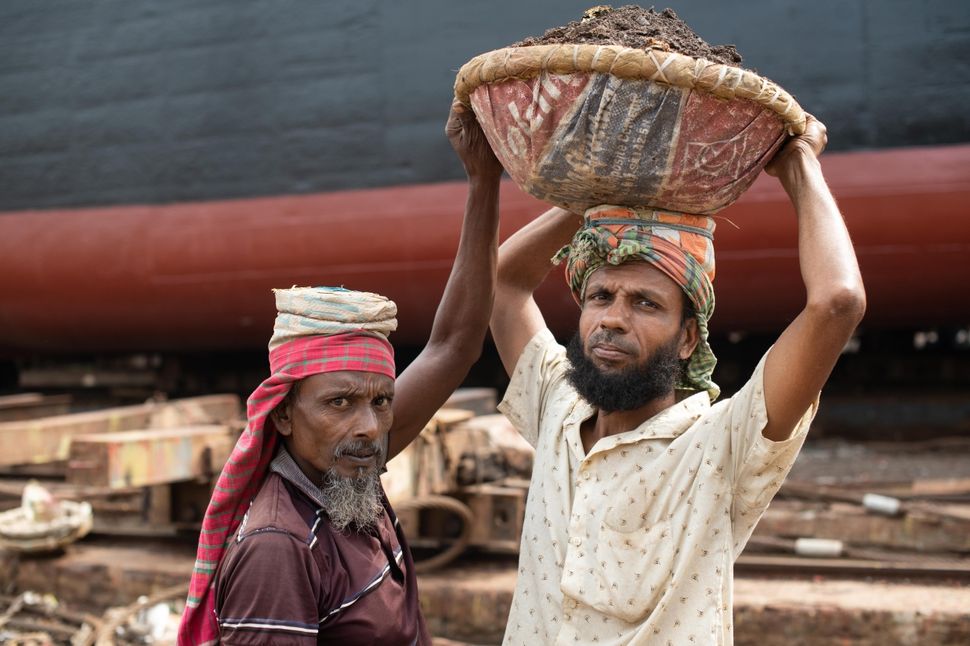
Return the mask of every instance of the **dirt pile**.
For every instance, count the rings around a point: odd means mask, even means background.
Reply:
[[[702,39],[669,8],[658,13],[652,8],[646,9],[632,4],[615,9],[606,4],[588,9],[581,20],[548,30],[540,37],[529,37],[512,46],[528,46],[550,44],[578,44],[613,45],[643,49],[659,48],[732,66],[740,66],[742,58],[733,45],[712,46]]]

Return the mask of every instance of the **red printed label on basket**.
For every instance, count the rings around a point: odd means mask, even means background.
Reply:
[[[564,110],[570,109],[584,93],[590,79],[589,74],[557,75],[544,74],[539,78],[528,80],[511,79],[500,84],[482,85],[470,97],[472,105],[494,150],[511,176],[528,182],[533,170],[541,160],[547,146],[564,116]]]

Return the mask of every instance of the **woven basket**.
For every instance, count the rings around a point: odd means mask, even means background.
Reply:
[[[751,184],[788,134],[802,134],[807,116],[791,96],[774,83],[750,71],[658,49],[644,50],[620,47],[575,44],[504,48],[477,56],[460,68],[455,85],[456,99],[473,108],[494,151],[514,181],[537,198],[579,212],[602,203],[696,214],[711,214],[734,202]]]

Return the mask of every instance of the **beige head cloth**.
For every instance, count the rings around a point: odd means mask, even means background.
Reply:
[[[373,293],[349,290],[341,287],[294,287],[289,289],[274,289],[278,314],[275,322],[273,335],[269,343],[270,350],[296,338],[314,335],[333,335],[356,331],[366,331],[386,338],[397,326],[395,303],[386,297]]]

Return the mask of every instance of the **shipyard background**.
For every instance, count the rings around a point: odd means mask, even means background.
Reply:
[[[340,284],[384,293],[399,303],[401,328],[393,337],[402,366],[421,349],[453,257],[464,200],[463,172],[443,133],[456,70],[471,57],[579,18],[589,2],[298,2],[294,0],[49,1],[8,0],[0,5],[0,435],[6,457],[0,464],[0,492],[7,508],[17,505],[24,481],[36,477],[67,496],[89,497],[101,522],[82,540],[41,558],[2,552],[0,618],[31,590],[58,598],[61,616],[12,612],[42,633],[46,622],[75,627],[113,607],[133,608],[140,594],[158,600],[189,577],[193,528],[220,450],[194,435],[195,449],[210,462],[189,473],[162,459],[145,460],[143,479],[114,480],[92,468],[72,470],[70,438],[83,433],[212,425],[238,433],[239,403],[266,374],[266,347],[275,313],[270,288],[302,284]],[[811,439],[791,476],[795,483],[761,524],[762,544],[738,574],[737,643],[765,643],[765,633],[797,643],[964,643],[970,639],[970,541],[970,297],[970,4],[956,0],[755,1],[743,3],[687,0],[671,8],[710,44],[734,43],[750,68],[780,84],[829,127],[826,172],[859,250],[871,308],[825,391]],[[452,494],[476,512],[480,531],[457,560],[423,577],[424,610],[439,637],[476,643],[497,643],[514,577],[514,542],[483,516],[516,513],[522,490],[521,452],[489,442],[494,402],[508,382],[489,342],[455,403],[470,402],[476,418],[445,415],[437,421],[442,436],[480,417],[475,452],[493,470],[477,468],[472,491],[459,453],[421,493]],[[801,304],[793,215],[773,183],[763,176],[718,225],[718,305],[711,325],[717,380],[730,395]],[[539,295],[555,334],[566,340],[578,315],[557,271]],[[503,238],[544,208],[507,182],[503,187]],[[788,553],[795,536],[843,540],[843,559],[809,562]],[[859,504],[864,493],[891,495],[905,504],[894,518],[872,515]],[[428,530],[427,555],[451,539],[448,520],[415,517],[415,531]],[[123,429],[98,426],[121,407],[141,407]],[[468,449],[461,443],[427,451]]]

